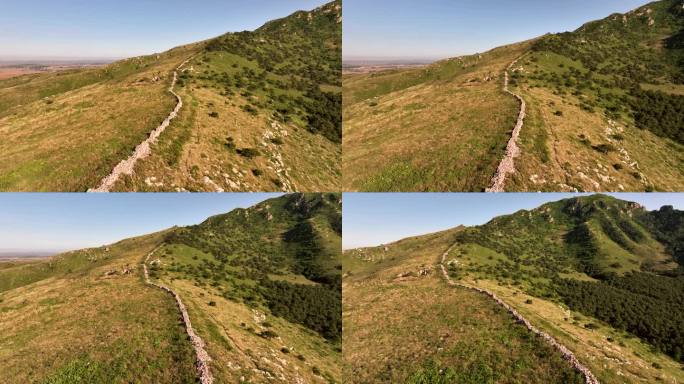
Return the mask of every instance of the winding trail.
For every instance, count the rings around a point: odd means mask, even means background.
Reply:
[[[103,193],[111,190],[122,174],[131,175],[138,160],[148,157],[151,153],[151,144],[155,143],[161,134],[170,124],[173,119],[176,118],[183,105],[182,98],[173,90],[177,81],[177,74],[180,69],[191,60],[195,56],[191,56],[177,67],[174,71],[173,75],[173,79],[168,91],[175,96],[177,100],[177,104],[167,117],[157,128],[152,131],[147,139],[137,146],[131,156],[117,164],[110,174],[103,179],[98,187],[89,189],[88,192],[98,192]]]
[[[507,93],[515,97],[520,103],[520,109],[517,121],[512,133],[511,138],[507,144],[505,156],[501,161],[491,182],[491,186],[485,192],[505,192],[505,183],[507,175],[515,172],[515,168],[514,159],[520,155],[520,149],[517,144],[518,138],[524,124],[524,120],[526,116],[526,104],[523,98],[519,95],[509,90],[509,72],[514,65],[523,57],[521,56],[513,61],[506,69],[504,73],[504,86],[503,90]]]
[[[564,359],[568,361],[576,371],[580,372],[584,376],[586,384],[599,384],[599,382],[592,372],[577,359],[573,352],[553,338],[552,336],[540,330],[534,326],[517,311],[502,300],[494,293],[484,289],[466,285],[453,281],[446,270],[445,263],[446,257],[457,244],[455,242],[451,247],[444,252],[441,257],[440,264],[441,271],[448,285],[453,286],[457,286],[476,291],[490,297],[498,304],[503,307],[520,323],[524,324],[528,330],[543,338],[549,344],[556,349],[562,354]]]
[[[145,282],[150,285],[157,287],[174,296],[178,307],[181,313],[186,330],[195,351],[196,357],[196,366],[198,378],[201,384],[213,384],[213,377],[210,371],[209,363],[212,359],[206,351],[204,341],[195,332],[192,326],[187,310],[178,294],[169,287],[152,282],[149,277],[147,266],[149,258],[161,247],[157,247],[147,255],[143,264]]]

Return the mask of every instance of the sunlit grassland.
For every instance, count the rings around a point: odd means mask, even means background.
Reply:
[[[193,47],[184,47],[162,55],[128,59],[101,69],[40,76],[25,83],[3,88],[4,82],[0,82],[0,105],[5,106],[0,111],[0,132],[4,138],[0,146],[3,161],[0,167],[0,191],[83,191],[96,186],[113,168],[116,164],[130,155],[135,147],[147,137],[149,133],[161,123],[177,101],[167,90],[170,84],[172,70],[192,53]],[[11,79],[18,82],[24,78]]]
[[[129,240],[108,247],[74,252],[58,256],[49,260],[2,270],[2,280],[10,279],[12,286],[4,286],[0,296],[0,325],[4,331],[0,339],[0,381],[7,383],[150,382],[195,383],[194,356],[178,314],[174,299],[162,291],[144,284],[139,262],[160,241],[162,233],[148,236]],[[124,268],[134,268],[131,274],[122,274]],[[106,276],[111,270],[118,273]]]
[[[546,52],[536,52],[525,57],[516,68],[519,75],[516,89],[528,102],[528,114],[520,138],[521,156],[516,162],[517,173],[512,176],[507,186],[508,191],[650,191],[675,191],[684,180],[684,169],[681,155],[681,145],[669,139],[656,136],[649,131],[636,128],[632,118],[619,100],[626,97],[626,92],[619,88],[607,86],[611,79],[607,75],[593,74],[590,86],[582,86],[582,93],[573,90],[583,76],[591,72],[579,62],[557,54]],[[617,110],[614,116],[607,117],[603,109]]]
[[[398,382],[419,383],[446,380],[468,383],[497,382],[581,382],[580,377],[562,360],[561,356],[538,338],[532,335],[492,301],[484,296],[462,288],[447,286],[436,268],[439,257],[451,244],[457,230],[408,239],[381,247],[347,251],[344,258],[345,276],[343,287],[343,304],[345,375],[349,383],[381,382],[394,383]],[[418,271],[426,268],[432,271],[426,276],[418,276]],[[370,257],[373,261],[360,261],[363,256]]]
[[[526,44],[497,49],[484,54],[446,60],[424,68],[345,76],[344,97],[343,174],[345,191],[481,191],[488,187],[505,149],[516,119],[519,106],[515,98],[503,92],[503,69],[524,51]]]

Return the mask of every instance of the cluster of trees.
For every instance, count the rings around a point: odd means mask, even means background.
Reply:
[[[259,69],[244,68],[233,79],[217,73],[207,77],[226,86],[225,94],[232,94],[231,87],[244,88],[253,92],[258,90],[266,96],[260,100],[249,99],[251,111],[270,108],[281,121],[286,122],[291,121],[293,116],[298,115],[302,121],[306,121],[311,132],[318,133],[337,143],[341,140],[341,95],[319,91],[323,84],[341,86],[341,29],[335,12],[315,12],[312,18],[297,15],[281,20],[276,20],[253,32],[243,32],[227,34],[209,42],[206,49],[210,52],[228,52],[242,57],[256,63]],[[291,92],[297,90],[298,94]]]
[[[341,301],[342,297],[341,286],[317,285],[302,285],[279,281],[263,280],[261,284],[264,296],[273,315],[281,317],[289,321],[303,325],[317,332],[327,339],[335,341],[341,340],[342,324],[342,316]]]
[[[667,94],[659,91],[648,91],[637,89],[631,91],[633,98],[631,105],[634,112],[635,121],[638,127],[649,130],[659,136],[669,138],[680,143],[684,143],[684,96]]]
[[[684,362],[684,317],[675,315],[684,313],[684,277],[667,277],[648,273],[638,272],[619,277],[614,276],[600,282],[590,282],[564,279],[555,281],[555,288],[562,300],[572,309],[606,322],[615,328],[630,332],[681,362]]]
[[[326,137],[333,142],[340,143],[342,136],[342,97],[340,93],[323,92],[317,87],[310,89],[306,95],[310,102],[306,104],[308,128],[312,133],[319,133]]]

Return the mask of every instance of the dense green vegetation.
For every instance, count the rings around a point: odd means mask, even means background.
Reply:
[[[249,209],[239,209],[227,214],[213,217],[198,225],[174,230],[167,236],[162,258],[169,260],[168,267],[151,266],[153,278],[167,272],[171,277],[194,281],[196,285],[211,287],[228,300],[243,302],[252,307],[264,306],[270,309],[272,314],[303,325],[332,340],[340,341],[341,329],[341,268],[339,259],[341,230],[341,196],[337,194],[294,194],[269,200]]]
[[[297,12],[286,18],[272,21],[255,31],[247,31],[227,34],[211,40],[207,43],[205,52],[198,59],[198,66],[203,69],[199,74],[182,73],[179,85],[183,86],[198,81],[204,86],[222,88],[222,94],[227,97],[239,93],[248,100],[242,107],[246,112],[257,115],[261,110],[284,122],[295,121],[314,133],[318,133],[338,144],[341,140],[341,1],[337,0],[310,12]]]
[[[531,85],[550,87],[558,94],[572,94],[579,98],[581,108],[590,112],[601,111],[610,119],[632,119],[638,127],[679,142],[684,142],[684,97],[668,94],[659,90],[644,91],[641,84],[684,84],[684,45],[681,40],[684,35],[684,11],[679,0],[663,0],[648,4],[625,15],[615,14],[604,19],[586,24],[574,32],[546,35],[535,42],[530,60],[533,70],[527,75],[517,74],[513,79],[514,85],[523,77],[528,77]]]
[[[606,322],[616,329],[628,331],[648,342],[657,349],[668,354],[680,362],[684,362],[684,317],[677,315],[684,313],[684,277],[669,277],[637,272],[620,277],[614,276],[598,282],[592,282],[564,279],[556,282],[555,287],[564,302],[573,309]]]
[[[619,330],[627,331],[681,362],[684,351],[684,320],[678,315],[684,313],[684,270],[681,264],[684,257],[684,213],[669,206],[650,212],[636,204],[601,195],[594,195],[563,200],[546,204],[536,209],[496,218],[483,226],[465,229],[455,235],[460,244],[451,253],[460,263],[450,265],[450,274],[456,278],[470,277],[495,279],[502,284],[518,286],[531,295],[564,302],[572,309],[596,318]],[[665,246],[667,254],[662,254],[661,245]]]
[[[264,290],[264,296],[273,315],[285,318],[289,321],[303,325],[317,332],[326,338],[332,340],[340,341],[342,334],[342,315],[341,308],[342,292],[339,286],[309,285],[294,284],[286,282],[265,280],[261,283]]]
[[[663,92],[636,90],[632,93],[634,97],[632,104],[636,124],[640,127],[647,129],[659,136],[670,138],[684,144],[684,96],[678,95],[670,95]]]

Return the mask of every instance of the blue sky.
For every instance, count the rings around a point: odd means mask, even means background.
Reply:
[[[0,193],[0,253],[11,251],[59,251],[104,245],[131,237],[150,233],[177,225],[181,226],[200,223],[210,216],[227,212],[239,207],[245,208],[280,194],[255,193],[205,194],[148,194],[142,193],[120,194],[82,194],[78,193],[60,194]]]
[[[286,16],[297,10],[309,10],[324,4],[326,0],[200,0],[194,1],[178,0],[3,0],[0,9],[0,59],[38,58],[120,58],[161,52],[177,46],[210,38],[229,32],[256,29],[269,20]]]
[[[522,41],[548,33],[574,30],[586,22],[606,17],[615,12],[625,12],[645,4],[649,0],[420,0],[344,0],[344,43],[343,54],[345,59],[366,58],[421,58],[436,59],[480,52],[506,44]]]
[[[412,236],[434,232],[462,225],[470,226],[484,224],[494,217],[515,212],[521,209],[531,209],[548,202],[576,196],[572,194],[550,193],[458,194],[376,194],[344,193],[343,198],[343,247],[347,249],[366,246],[375,246]],[[684,211],[684,194],[659,193],[647,194],[622,193],[609,195],[625,200],[638,202],[650,210],[658,209],[664,205],[671,205]]]

